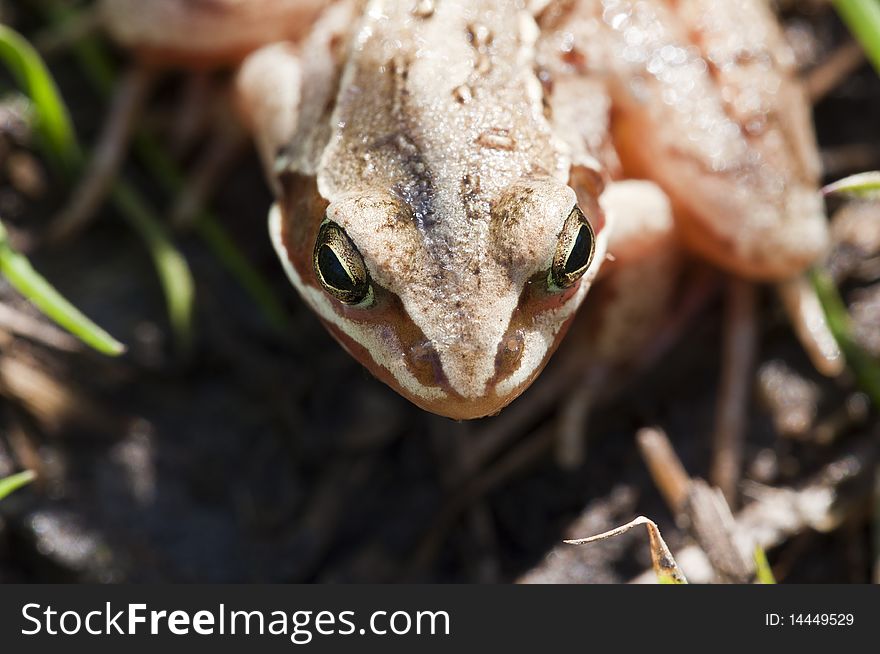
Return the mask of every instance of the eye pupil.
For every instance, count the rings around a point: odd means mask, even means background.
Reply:
[[[577,272],[587,264],[592,248],[592,239],[588,229],[585,225],[581,225],[578,231],[576,239],[571,251],[566,261],[564,268],[565,274],[570,275]]]
[[[372,297],[370,279],[364,260],[356,246],[339,225],[330,221],[325,221],[319,231],[313,255],[313,260],[316,276],[326,292],[333,296],[341,302],[348,305],[362,305]]]
[[[326,283],[334,288],[345,291],[352,291],[355,285],[339,258],[330,246],[326,244],[322,244],[319,249],[318,256],[318,265],[321,275]]]
[[[553,259],[548,282],[551,288],[557,290],[572,287],[585,273],[591,264],[595,250],[595,244],[594,233],[586,217],[576,205],[570,213],[560,234],[556,252]]]

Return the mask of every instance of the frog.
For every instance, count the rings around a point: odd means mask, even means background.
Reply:
[[[602,317],[587,324],[595,358],[613,361],[630,354],[649,335],[656,315],[666,309],[681,258],[695,256],[733,275],[759,282],[789,283],[819,259],[828,247],[827,221],[818,185],[821,172],[807,98],[797,78],[795,61],[775,16],[762,0],[338,0],[330,3],[313,0],[100,0],[105,23],[116,39],[155,64],[196,67],[237,66],[236,107],[255,140],[275,200],[268,217],[270,237],[293,287],[341,345],[379,379],[426,411],[458,420],[495,415],[533,384],[562,340],[594,284],[605,284]]]

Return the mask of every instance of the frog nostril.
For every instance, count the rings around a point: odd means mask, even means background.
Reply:
[[[430,341],[424,340],[410,347],[407,353],[408,368],[421,384],[432,387],[441,386],[445,378],[438,353]]]
[[[499,345],[495,363],[496,371],[496,379],[499,381],[507,377],[518,369],[521,361],[524,349],[524,338],[522,330],[515,330],[507,334]]]

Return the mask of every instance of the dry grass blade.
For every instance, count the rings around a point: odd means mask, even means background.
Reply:
[[[0,395],[9,399],[36,419],[42,429],[51,433],[59,433],[66,425],[75,424],[97,432],[115,433],[119,426],[102,406],[98,405],[80,389],[42,365],[35,358],[13,354],[3,354],[0,358]]]
[[[661,584],[687,584],[687,579],[679,567],[662,537],[658,527],[653,521],[643,516],[639,516],[629,523],[609,531],[587,538],[563,541],[572,545],[583,545],[609,539],[623,534],[640,525],[646,526],[649,537],[653,567],[658,579]]]
[[[792,279],[777,283],[776,290],[789,317],[789,321],[801,344],[816,370],[827,377],[837,377],[844,371],[846,363],[843,353],[827,319],[819,297],[815,289],[805,276],[801,275]]]
[[[701,479],[694,479],[691,483],[688,499],[683,512],[690,525],[690,531],[707,556],[719,580],[725,583],[745,584],[753,581],[756,573],[754,560],[750,555],[753,549],[749,535],[741,530],[738,526],[729,505],[720,489],[712,487]]]
[[[0,329],[13,335],[20,336],[55,349],[68,352],[76,352],[81,350],[81,342],[71,335],[45,322],[4,304],[0,303]]]
[[[735,583],[750,583],[755,577],[755,563],[744,553],[746,540],[739,534],[730,507],[720,489],[711,487],[703,479],[690,479],[664,432],[658,429],[643,429],[637,436],[641,452],[654,480],[679,522],[687,524],[692,535],[705,553],[720,581]]]
[[[755,499],[735,516],[739,545],[750,544],[742,553],[746,556],[753,556],[755,546],[768,550],[807,530],[827,533],[837,528],[848,519],[863,512],[865,507],[864,487],[867,475],[873,475],[880,451],[876,432],[866,434],[862,440],[848,452],[825,467],[807,483],[797,488],[779,487],[773,488],[750,484],[748,494]],[[687,571],[689,578],[697,583],[709,583],[717,579],[717,571],[701,545],[690,545],[677,552],[677,560],[681,568]],[[653,583],[654,574],[651,569],[634,578],[634,583]]]

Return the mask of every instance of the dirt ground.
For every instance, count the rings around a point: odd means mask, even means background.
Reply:
[[[275,330],[194,232],[176,235],[196,279],[197,338],[187,356],[173,343],[159,284],[145,248],[111,208],[102,209],[94,225],[62,246],[33,246],[71,191],[44,169],[44,189],[31,197],[6,173],[0,180],[0,214],[38,269],[85,313],[129,346],[129,354],[115,361],[87,351],[66,353],[6,334],[0,347],[0,477],[25,466],[37,469],[39,481],[0,503],[0,582],[42,581],[159,582],[510,582],[518,579],[624,583],[651,566],[647,540],[641,531],[578,550],[560,543],[566,537],[592,535],[644,514],[657,522],[674,551],[692,541],[663,502],[633,438],[642,426],[662,426],[691,476],[708,477],[712,456],[711,441],[720,376],[720,346],[724,318],[723,281],[715,285],[678,340],[655,365],[593,411],[581,429],[588,437],[584,461],[572,470],[559,467],[553,454],[554,437],[571,393],[553,385],[564,350],[529,392],[496,418],[461,424],[422,412],[376,381],[338,346],[296,296],[272,253],[264,222],[270,199],[254,154],[247,150],[220,185],[210,207],[283,304],[288,325]],[[831,381],[815,372],[787,324],[775,293],[760,289],[758,365],[748,415],[739,505],[753,503],[756,487],[798,488],[818,474],[849,476],[839,498],[840,518],[825,531],[806,527],[767,552],[777,579],[784,582],[869,582],[880,564],[870,493],[880,451],[880,422],[850,375]],[[880,81],[866,63],[815,106],[816,127],[829,179],[880,166]],[[864,346],[880,356],[880,270],[877,254],[839,244],[831,264],[857,271],[843,288]],[[108,104],[91,90],[67,49],[47,57],[85,143],[94,141]],[[828,11],[787,17],[809,68],[826,60],[845,40],[845,31]],[[186,82],[174,76],[162,83],[141,119],[162,132]],[[33,39],[45,34],[46,26],[23,1],[0,3],[3,17]],[[171,203],[133,158],[125,168],[158,211]],[[800,438],[782,436],[777,425],[794,411],[806,412]],[[36,315],[2,285],[2,301]],[[11,102],[12,80],[0,78],[4,108]],[[198,158],[195,150],[180,159],[184,165]],[[776,400],[761,400],[761,388]]]

